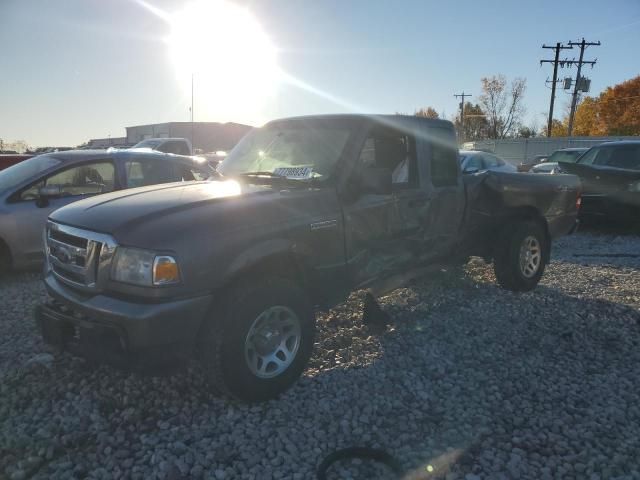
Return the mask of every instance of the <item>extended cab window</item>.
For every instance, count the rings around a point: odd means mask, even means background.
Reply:
[[[439,128],[430,128],[428,131],[428,139],[432,145],[431,154],[431,182],[435,187],[450,186],[457,185],[458,179],[458,164],[457,166],[458,151],[455,139],[455,135],[450,130]]]
[[[392,183],[395,188],[414,186],[418,185],[416,162],[416,143],[414,137],[403,133],[390,130],[373,131],[365,141],[360,154],[360,161],[362,166],[367,167],[388,168],[392,173]]]
[[[114,165],[110,162],[100,162],[75,166],[54,174],[44,179],[25,190],[20,195],[20,200],[31,200],[37,198],[39,189],[45,186],[50,187],[60,187],[60,196],[73,196],[99,194],[113,191],[115,171]]]

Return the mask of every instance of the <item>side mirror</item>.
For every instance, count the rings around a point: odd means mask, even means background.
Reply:
[[[59,185],[53,185],[49,186],[45,186],[38,189],[38,195],[42,198],[46,198],[57,197],[61,195],[61,189]]]
[[[361,193],[382,194],[384,195],[392,193],[392,175],[390,169],[382,168],[369,167],[362,170],[360,180]]]
[[[468,167],[463,170],[463,174],[471,174],[479,172],[479,169],[476,167]]]
[[[48,206],[50,197],[51,198],[59,197],[61,194],[61,190],[60,186],[56,185],[50,186],[45,186],[38,189],[38,197],[36,201],[36,206],[40,207],[44,207]]]

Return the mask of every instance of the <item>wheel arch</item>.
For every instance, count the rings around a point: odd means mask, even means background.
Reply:
[[[314,276],[312,264],[312,251],[303,245],[293,243],[284,239],[279,239],[261,243],[252,247],[238,255],[231,263],[224,276],[223,289],[230,287],[252,275],[263,275],[278,276],[296,281],[309,295],[312,300],[314,300],[311,287]]]

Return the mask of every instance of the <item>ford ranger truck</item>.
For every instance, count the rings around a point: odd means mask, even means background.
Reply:
[[[529,291],[537,285],[549,260],[552,239],[570,232],[576,224],[580,182],[572,175],[543,176],[488,171],[461,175],[454,126],[447,121],[392,115],[325,115],[276,120],[247,134],[219,167],[219,177],[205,182],[185,182],[138,188],[75,202],[51,213],[44,233],[47,262],[43,279],[50,299],[37,310],[37,322],[46,341],[86,356],[103,352],[118,358],[138,358],[157,353],[166,358],[179,351],[197,356],[209,381],[216,390],[248,402],[273,398],[290,387],[302,373],[312,352],[316,308],[331,308],[357,289],[373,288],[382,281],[418,268],[464,261],[474,255],[493,262],[498,283],[511,291]]]

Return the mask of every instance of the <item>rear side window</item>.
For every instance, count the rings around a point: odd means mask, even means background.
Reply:
[[[187,155],[187,156],[191,154],[187,146],[184,142],[176,141],[169,141],[164,144],[158,148],[158,150],[167,153],[172,153],[180,155]]]
[[[580,159],[579,163],[582,164],[606,166],[617,168],[636,170],[640,170],[640,145],[621,145],[617,146],[601,147],[591,149],[584,155]]]
[[[606,165],[612,167],[625,169],[640,170],[640,145],[626,145],[613,148],[603,148],[602,151],[607,150],[608,155],[601,160],[601,155],[598,155],[595,163],[599,165]]]
[[[458,166],[457,161],[458,155],[458,151],[454,133],[450,130],[441,128],[429,128],[427,140],[431,143],[431,182],[436,187],[450,186],[457,185],[458,179]]]
[[[151,185],[182,181],[182,173],[177,171],[172,162],[159,160],[135,160],[125,162],[126,182],[127,188],[132,188]]]

